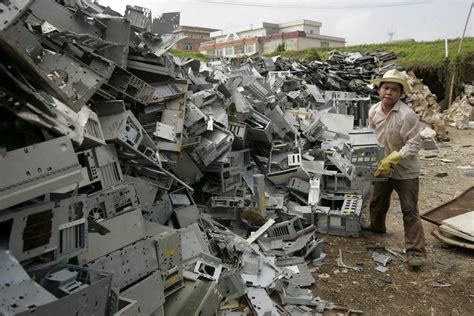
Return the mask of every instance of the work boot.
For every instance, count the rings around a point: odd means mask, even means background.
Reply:
[[[366,230],[376,234],[386,234],[387,232],[386,228],[381,229],[379,228],[375,228],[370,225],[363,225],[361,226],[363,230]]]
[[[417,270],[421,268],[421,267],[425,265],[425,261],[423,257],[422,256],[414,255],[409,255],[408,262],[407,261],[408,266],[415,270]]]

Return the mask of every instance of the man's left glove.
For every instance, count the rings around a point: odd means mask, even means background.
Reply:
[[[390,172],[390,167],[397,164],[401,161],[402,157],[398,151],[394,151],[386,157],[380,161],[377,169],[374,174],[375,177],[382,176],[387,176]]]

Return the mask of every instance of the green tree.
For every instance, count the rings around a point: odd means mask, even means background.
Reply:
[[[278,45],[275,51],[277,53],[281,53],[286,51],[285,43],[282,43],[278,44]]]

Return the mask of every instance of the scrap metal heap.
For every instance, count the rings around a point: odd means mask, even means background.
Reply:
[[[283,59],[258,58],[249,60],[237,70],[222,62],[203,64],[195,60],[179,60],[167,53],[179,37],[149,33],[152,17],[150,10],[129,5],[124,16],[90,1],[23,0],[0,3],[0,112],[1,118],[0,171],[0,279],[0,313],[7,315],[151,315],[228,315],[225,311],[218,312],[222,303],[245,297],[252,312],[258,315],[279,315],[319,313],[332,305],[314,296],[307,287],[315,283],[307,264],[321,265],[324,257],[322,240],[315,238],[315,231],[344,236],[359,236],[362,200],[373,180],[372,174],[383,153],[372,132],[366,129],[371,90],[365,86],[368,73],[358,77],[346,72],[351,81],[343,86],[343,64],[299,63]]]

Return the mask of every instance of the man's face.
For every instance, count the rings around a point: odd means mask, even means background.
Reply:
[[[400,99],[401,93],[401,88],[399,84],[397,83],[387,82],[383,82],[380,87],[379,90],[379,96],[381,100],[383,105],[387,107],[391,107]]]

